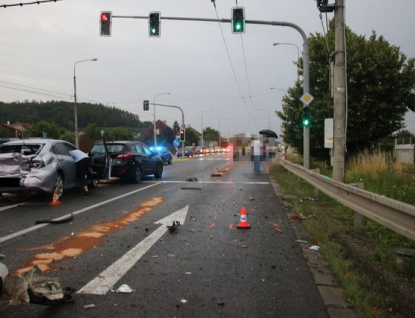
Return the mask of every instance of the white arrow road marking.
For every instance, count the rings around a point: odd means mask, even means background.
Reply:
[[[184,224],[189,206],[183,208],[160,220],[154,223],[162,225],[151,234],[139,243],[110,266],[78,291],[77,293],[88,294],[104,295],[125,275],[127,271],[131,269],[134,265],[166,232],[168,230],[167,225],[171,225],[174,221],[178,221],[182,224]]]

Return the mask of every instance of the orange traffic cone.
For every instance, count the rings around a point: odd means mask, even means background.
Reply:
[[[61,203],[60,199],[59,201],[59,196],[56,189],[55,189],[53,195],[53,199],[51,203],[50,201],[49,205],[55,206],[56,205],[60,205]]]
[[[241,208],[241,213],[240,220],[237,226],[238,229],[245,229],[243,228],[249,229],[251,227],[248,221],[247,222],[247,217],[246,208],[244,207]]]

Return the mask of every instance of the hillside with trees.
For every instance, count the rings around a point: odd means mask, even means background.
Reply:
[[[0,119],[2,123],[11,122],[26,122],[34,124],[42,121],[46,121],[50,124],[54,124],[62,128],[70,131],[74,131],[74,103],[63,101],[49,101],[45,102],[31,101],[25,101],[23,102],[14,102],[8,103],[0,102]],[[145,126],[145,123],[141,122],[138,115],[113,107],[107,107],[101,104],[81,103],[77,103],[78,115],[78,126],[80,130],[84,130],[90,123],[95,123],[101,127],[121,127],[140,130]]]

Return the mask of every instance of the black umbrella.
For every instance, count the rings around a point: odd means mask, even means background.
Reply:
[[[264,130],[259,131],[259,134],[264,135],[267,137],[271,137],[278,138],[277,134],[273,131],[268,129],[264,129]]]

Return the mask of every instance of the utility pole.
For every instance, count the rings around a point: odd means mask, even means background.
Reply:
[[[334,13],[335,23],[335,43],[334,66],[334,83],[333,87],[334,105],[334,127],[333,131],[334,135],[333,154],[333,178],[335,181],[344,182],[345,168],[346,131],[346,77],[345,44],[344,0],[336,0]]]

